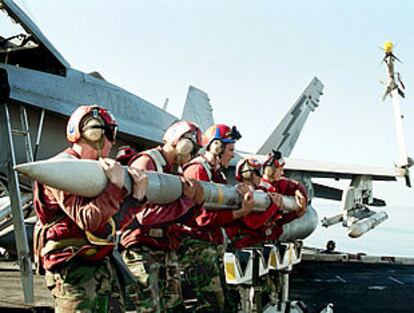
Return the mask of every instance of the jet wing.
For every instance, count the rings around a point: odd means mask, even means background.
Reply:
[[[210,104],[210,100],[207,94],[201,90],[190,85],[189,88],[185,105],[182,116],[182,119],[194,122],[199,125],[203,132],[209,128],[210,126],[214,124],[214,121],[212,113],[212,108]]]
[[[286,160],[285,171],[299,171],[307,173],[312,177],[319,178],[349,179],[352,179],[354,175],[370,176],[374,180],[389,181],[396,180],[396,176],[400,176],[394,168],[390,168],[358,165],[338,163],[321,161],[287,158]]]
[[[398,177],[402,177],[405,175],[393,168],[357,165],[342,163],[320,161],[300,159],[285,158],[286,165],[285,166],[285,172],[302,172],[307,173],[310,177],[315,178],[351,179],[357,175],[364,176],[368,176],[372,178],[372,180],[385,181],[395,181]],[[264,160],[265,156],[261,155],[255,155],[243,152],[238,152],[238,156],[231,162],[234,166],[240,157],[254,157],[260,160]]]
[[[312,183],[314,191],[314,197],[319,198],[333,200],[337,201],[341,201],[342,199],[343,194],[343,190],[329,186],[324,185],[316,183]],[[373,202],[369,205],[375,206],[382,207],[386,205],[385,201],[381,199],[375,198],[373,198]]]
[[[258,151],[257,154],[269,154],[273,149],[281,151],[283,156],[288,157],[293,149],[296,142],[311,111],[313,112],[319,104],[319,99],[322,94],[323,88],[324,87],[321,81],[316,77],[314,77],[305,90],[291,108],[266,141]]]
[[[26,32],[34,37],[38,43],[46,49],[62,66],[66,68],[70,68],[70,65],[64,58],[50,42],[37,26],[23,10],[11,0],[0,0],[0,9],[5,10],[10,17],[23,28]]]

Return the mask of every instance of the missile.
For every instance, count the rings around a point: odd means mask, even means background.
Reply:
[[[52,159],[21,164],[15,167],[17,171],[45,185],[62,190],[69,193],[91,198],[98,196],[106,187],[108,180],[99,162],[94,160],[64,159]],[[145,194],[149,202],[163,204],[173,202],[182,196],[182,184],[179,176],[149,171],[147,171],[148,183]],[[240,195],[237,191],[235,186],[231,186],[199,181],[204,190],[205,200],[205,207],[210,210],[227,209],[236,209],[240,208],[242,200]],[[254,196],[255,206],[254,211],[259,212],[265,211],[269,207],[271,200],[267,194],[259,191],[255,191]],[[294,210],[298,207],[296,201],[293,197],[289,197],[283,196],[283,210],[286,212]],[[127,172],[127,167],[124,168],[126,172],[124,186],[127,190],[131,191],[131,179]]]
[[[322,226],[326,227],[326,228],[330,226],[334,225],[343,221],[343,213],[341,213],[331,217],[324,217],[321,221]]]
[[[357,238],[364,234],[370,230],[376,227],[383,222],[388,219],[388,215],[383,211],[376,213],[370,217],[366,218],[363,219],[355,223],[350,226],[348,232],[348,236],[352,238]]]
[[[48,160],[20,164],[15,167],[17,171],[41,183],[60,190],[73,194],[85,197],[92,198],[97,196],[103,192],[108,182],[106,175],[99,162],[94,160],[62,159],[53,158]],[[166,174],[162,175],[156,172],[149,171],[145,173],[149,177],[146,194],[149,201],[162,204],[172,202],[181,197],[182,191],[182,186],[178,177]],[[131,179],[127,171],[127,167],[124,167],[125,172],[124,179],[124,186],[130,194],[132,183]]]
[[[318,216],[316,210],[310,205],[308,205],[306,213],[302,216],[283,226],[283,232],[279,239],[281,241],[287,241],[299,239],[304,239],[314,232],[317,227],[318,223]]]

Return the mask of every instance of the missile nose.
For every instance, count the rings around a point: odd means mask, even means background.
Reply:
[[[393,43],[390,41],[388,41],[384,43],[383,46],[383,50],[387,53],[388,53],[392,52],[393,48]]]
[[[31,163],[22,163],[24,164],[19,164],[14,167],[18,172],[25,175],[26,176],[31,177],[32,167]]]

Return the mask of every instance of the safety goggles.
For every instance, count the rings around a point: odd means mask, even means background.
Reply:
[[[99,107],[92,109],[91,112],[92,118],[97,119],[101,118],[104,122],[104,125],[93,125],[89,127],[91,128],[104,129],[104,134],[107,139],[112,142],[115,142],[117,137],[118,131],[118,126],[112,114],[107,110],[103,108]]]

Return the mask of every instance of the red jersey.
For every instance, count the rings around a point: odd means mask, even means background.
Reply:
[[[192,210],[192,214],[188,215],[185,219],[181,220],[181,224],[175,224],[172,228],[174,234],[178,239],[176,240],[181,240],[183,236],[190,236],[218,244],[223,244],[224,239],[221,227],[234,222],[232,210],[209,211],[201,206],[197,206]],[[184,166],[184,177],[203,181],[211,181],[217,183],[226,184],[227,182],[225,177],[221,170],[211,170],[206,159],[202,156],[199,156]]]
[[[34,248],[35,255],[46,270],[50,270],[70,259],[76,256],[83,257],[85,260],[93,262],[102,259],[111,253],[115,244],[108,242],[108,245],[95,245],[88,241],[85,232],[89,232],[100,238],[105,238],[110,234],[112,229],[108,224],[108,220],[119,210],[120,204],[126,192],[120,189],[115,185],[109,182],[103,192],[95,198],[87,198],[66,193],[63,191],[35,182],[34,189],[34,206],[36,213],[39,218],[36,227],[35,241]],[[62,153],[77,158],[81,158],[73,149],[67,149]]]
[[[273,228],[273,222],[275,215],[279,215],[278,213],[280,209],[279,207],[272,203],[265,212],[252,212],[246,216],[238,220],[226,228],[226,233],[231,240],[233,248],[239,249],[250,246],[253,246],[268,240]]]
[[[130,216],[125,218],[131,223],[127,226],[124,225],[124,229],[121,239],[121,245],[125,248],[137,245],[145,245],[160,250],[173,250],[177,247],[177,243],[169,237],[169,227],[173,224],[180,218],[187,214],[191,208],[195,205],[192,199],[183,196],[179,199],[169,204],[158,204],[146,202],[138,206],[129,208]],[[162,150],[159,148],[140,153],[131,160],[130,166],[143,170],[150,171],[157,171],[167,173],[172,173],[173,169],[166,161],[162,154]],[[124,222],[123,224],[129,224]]]
[[[298,189],[307,200],[307,195],[306,190],[303,185],[296,181],[286,178],[282,178],[277,181],[271,182],[264,178],[262,178],[259,188],[267,192],[275,192],[287,196],[295,196],[295,193]],[[287,224],[297,218],[297,214],[295,210],[291,212],[282,214],[275,214],[269,224],[268,236],[266,238],[267,241],[274,241],[278,239],[283,232],[283,225]]]

